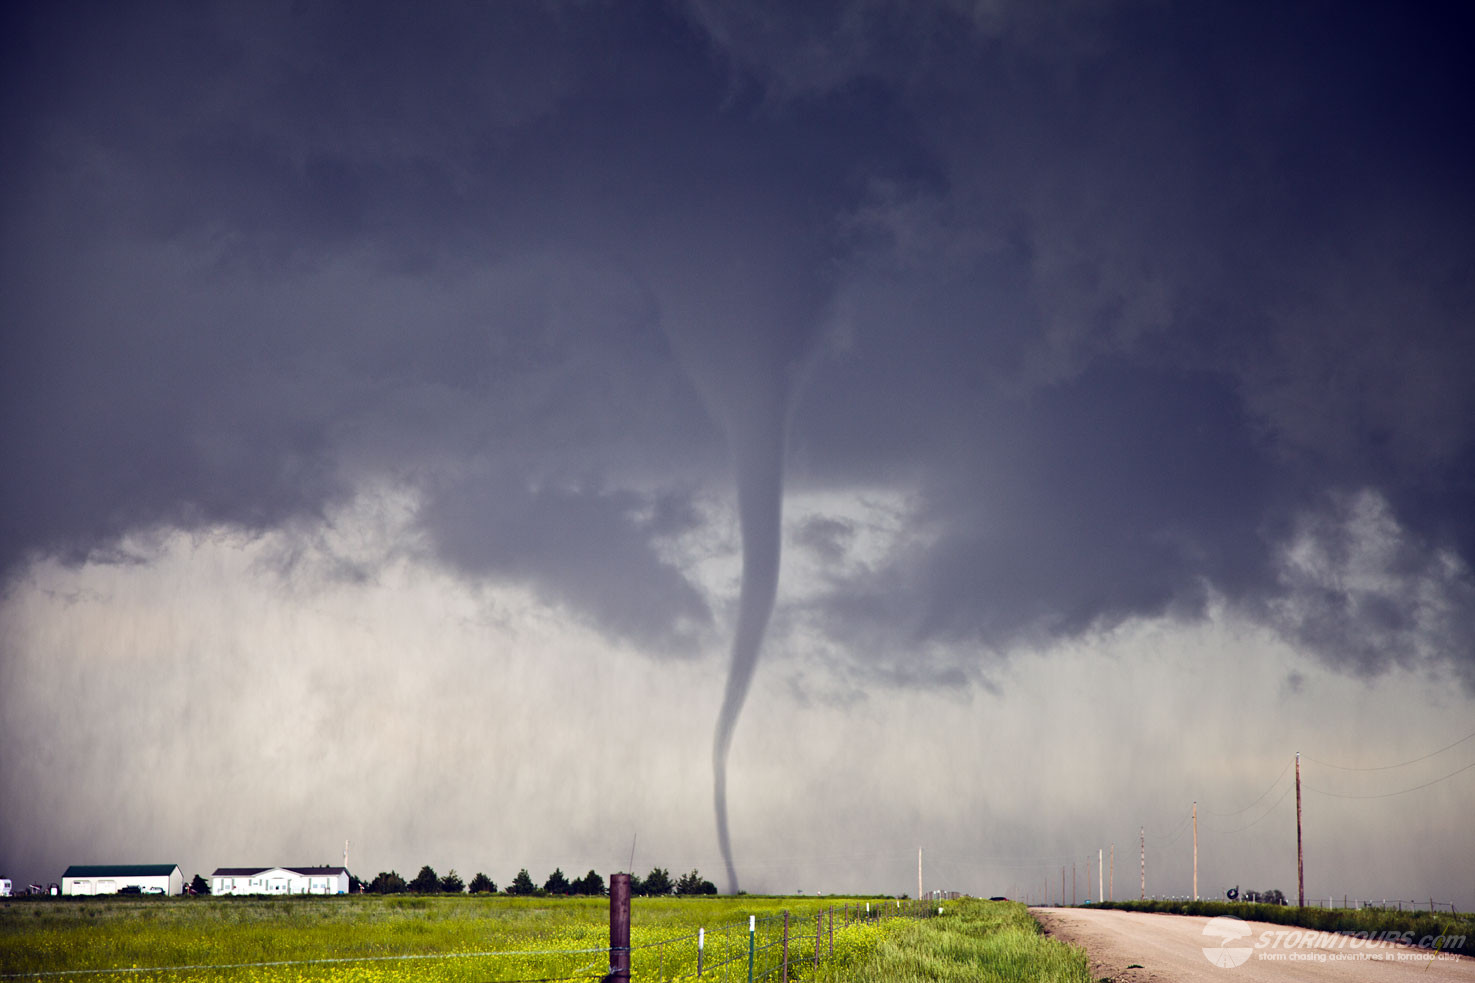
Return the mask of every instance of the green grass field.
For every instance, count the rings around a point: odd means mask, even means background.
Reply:
[[[822,968],[817,980],[867,983],[1091,983],[1085,951],[1045,936],[1023,904],[969,900],[946,903],[944,917],[893,921],[875,946],[848,964]]]
[[[118,981],[262,980],[277,983],[305,981],[443,981],[447,982],[597,979],[607,968],[608,900],[455,896],[357,896],[259,899],[105,899],[29,900],[0,903],[0,975],[12,979]],[[634,900],[632,904],[632,979],[644,981],[696,979],[698,929],[706,928],[701,979],[739,981],[748,979],[748,916],[755,917],[754,979],[781,979],[784,949],[783,911],[788,910],[788,979],[810,981],[871,980],[1086,980],[1084,955],[1042,937],[1022,906],[969,900],[945,903],[943,917],[865,919],[865,906],[894,917],[907,911],[888,900],[742,897]]]

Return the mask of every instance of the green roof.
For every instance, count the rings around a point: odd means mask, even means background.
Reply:
[[[130,877],[153,876],[169,876],[179,867],[175,864],[148,864],[146,865],[72,865],[67,868],[63,877]]]

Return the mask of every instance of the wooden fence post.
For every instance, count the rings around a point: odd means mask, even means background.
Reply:
[[[605,983],[628,983],[630,976],[630,873],[617,873],[610,876],[609,938],[609,973],[604,979]]]

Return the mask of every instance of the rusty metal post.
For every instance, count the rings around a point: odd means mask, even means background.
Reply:
[[[829,940],[829,956],[833,959],[834,943],[834,909],[831,905],[828,910]]]
[[[789,953],[789,912],[785,909],[784,914],[783,941],[783,960],[782,983],[788,983]]]
[[[628,983],[630,976],[630,873],[617,873],[610,876],[609,974],[604,978],[604,983]]]
[[[816,932],[815,941],[814,960],[816,968],[820,965],[820,959],[823,919],[823,911],[816,914]]]

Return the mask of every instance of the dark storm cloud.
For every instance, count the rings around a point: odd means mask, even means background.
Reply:
[[[565,603],[577,614],[587,614],[595,623],[654,652],[689,650],[712,618],[704,598],[675,567],[659,558],[651,541],[675,502],[654,503],[632,493],[583,488],[526,489],[516,477],[511,482],[480,480],[465,486],[439,489],[423,515],[440,555],[470,573],[499,575],[517,582],[529,582],[542,595]]]
[[[845,557],[855,536],[855,528],[851,523],[827,517],[819,516],[802,520],[796,524],[794,535],[795,543],[814,552],[820,560],[830,563],[838,562]]]
[[[1464,10],[1141,4],[894,4],[679,6],[487,3],[416,12],[324,5],[217,11],[49,5],[12,14],[6,43],[3,278],[3,500],[0,558],[11,570],[32,550],[95,556],[132,529],[224,523],[258,530],[321,514],[369,480],[403,481],[422,492],[429,543],[456,570],[528,583],[613,633],[658,648],[684,647],[711,611],[671,551],[694,487],[728,485],[723,439],[741,456],[772,453],[786,426],[810,487],[900,486],[916,491],[916,535],[892,557],[835,581],[812,615],[860,653],[947,641],[988,650],[1161,613],[1193,615],[1219,595],[1343,664],[1370,671],[1395,662],[1472,662],[1469,565],[1475,558],[1475,284],[1470,132],[1455,97],[1470,87]],[[1369,587],[1347,587],[1349,553],[1328,543],[1392,539]],[[795,541],[834,562],[849,538],[825,519],[799,528]]]

